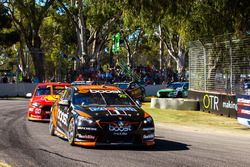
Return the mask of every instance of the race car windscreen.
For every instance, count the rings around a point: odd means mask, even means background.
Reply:
[[[63,86],[54,86],[53,89],[53,94],[56,95],[62,95],[65,89],[65,87]]]
[[[102,94],[106,101],[107,105],[135,105],[135,104],[126,94],[120,93],[102,93]]]
[[[136,105],[127,95],[119,91],[97,91],[99,90],[91,92],[86,93],[76,92],[75,95],[74,93],[73,104],[85,106],[86,105]]]
[[[50,95],[50,88],[48,87],[44,88],[46,87],[42,88],[38,88],[35,95],[38,96],[46,95]]]
[[[177,83],[175,84],[170,84],[166,87],[168,88],[175,89],[179,87],[182,87],[182,84]]]

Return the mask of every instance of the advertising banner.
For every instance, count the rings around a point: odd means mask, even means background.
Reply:
[[[190,91],[189,90],[188,97],[194,99],[199,100],[200,104],[200,109],[203,111],[216,114],[219,115],[223,115],[223,116],[236,118],[237,116],[237,106],[236,97],[235,95],[223,94],[206,92],[202,92]]]
[[[244,125],[250,127],[250,97],[249,95],[245,95],[237,94],[237,103],[238,107],[237,114],[237,119],[239,123]]]

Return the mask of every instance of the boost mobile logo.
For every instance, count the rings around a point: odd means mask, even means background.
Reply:
[[[127,126],[115,126],[109,125],[109,131],[114,132],[127,132],[131,131],[131,125]]]

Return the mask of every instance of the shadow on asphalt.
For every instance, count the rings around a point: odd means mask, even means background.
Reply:
[[[117,145],[113,146],[106,145],[108,146],[99,146],[95,147],[95,149],[110,150],[127,150],[144,151],[176,151],[189,150],[188,146],[191,146],[184,143],[182,143],[171,141],[160,139],[155,139],[156,144],[154,145],[156,146],[145,147],[147,146],[134,146],[128,145],[130,146],[121,146]]]

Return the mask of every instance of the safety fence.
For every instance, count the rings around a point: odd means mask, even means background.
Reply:
[[[243,108],[243,110],[238,106],[242,105],[239,98],[243,95],[245,99],[248,99],[250,92],[250,36],[237,37],[230,34],[227,35],[219,36],[191,42],[189,52],[189,79],[190,85],[188,97],[200,101],[200,109],[204,111],[235,118],[239,119],[239,116],[243,111],[249,114],[243,113],[244,118],[250,118],[250,109]],[[244,99],[244,106],[246,101],[249,101]]]
[[[247,89],[248,89],[248,80],[250,82],[250,37],[245,36],[241,38],[237,38],[229,34],[230,35],[218,36],[210,39],[210,38],[194,41],[190,43],[189,56],[189,74],[190,90],[203,91],[210,91],[231,94],[241,93],[246,94],[250,93]]]

